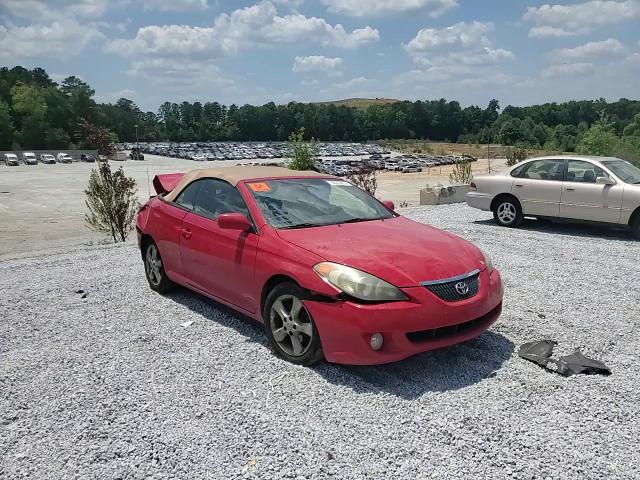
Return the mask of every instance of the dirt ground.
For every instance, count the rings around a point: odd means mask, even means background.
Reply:
[[[96,164],[75,163],[65,164],[8,167],[0,165],[0,258],[12,257],[17,254],[73,245],[105,242],[109,240],[102,234],[90,231],[85,225],[84,216],[86,209],[84,192],[91,169],[96,168]],[[379,174],[379,188],[377,196],[382,199],[394,201],[399,208],[405,201],[408,206],[419,205],[419,190],[428,184],[440,183],[447,184],[452,167],[441,167],[420,173],[408,174],[385,172]],[[132,176],[138,183],[140,201],[145,201],[153,190],[149,182],[155,174],[185,171],[206,166],[219,166],[242,162],[214,162],[200,163],[187,160],[146,155],[144,161],[112,162],[115,167],[122,165],[127,175]],[[475,174],[484,174],[489,169],[486,160],[480,160],[472,165]],[[498,161],[492,160],[494,170]]]

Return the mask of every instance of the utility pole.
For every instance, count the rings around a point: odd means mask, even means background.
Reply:
[[[135,160],[139,160],[139,148],[138,129],[138,124],[135,124],[136,142],[136,156]]]

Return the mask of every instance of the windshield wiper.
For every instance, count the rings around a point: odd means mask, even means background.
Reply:
[[[378,218],[353,218],[339,223],[356,223],[370,221],[377,220],[381,220]]]
[[[309,223],[299,223],[301,224],[297,224],[288,226],[280,227],[280,229],[290,229],[305,228],[322,226],[321,224]]]

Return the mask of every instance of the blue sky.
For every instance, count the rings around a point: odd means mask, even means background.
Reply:
[[[43,66],[57,81],[73,73],[94,86],[98,101],[114,101],[122,96],[132,99],[144,109],[155,111],[162,101],[217,101],[228,104],[332,100],[353,97],[386,97],[412,100],[446,98],[466,104],[484,105],[494,97],[504,106],[573,99],[622,98],[640,99],[640,0],[607,0],[548,3],[529,0],[171,0],[0,0],[0,65]]]

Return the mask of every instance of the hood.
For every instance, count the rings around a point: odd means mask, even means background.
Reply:
[[[465,274],[477,269],[485,268],[482,254],[477,247],[461,238],[433,227],[412,221],[403,217],[398,217],[390,219],[347,224],[277,231],[278,235],[285,240],[318,255],[328,261],[347,265],[369,273],[399,287],[417,286],[424,281],[444,279]]]

